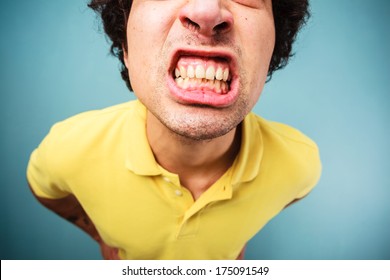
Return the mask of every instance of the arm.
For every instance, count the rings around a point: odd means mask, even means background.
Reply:
[[[285,209],[293,204],[294,204],[302,199],[303,198],[298,198],[300,199],[295,199],[285,206],[284,209]]]
[[[245,243],[245,245],[238,256],[237,256],[236,260],[244,260],[244,258],[246,247],[247,246]]]
[[[59,199],[50,199],[39,197],[33,192],[29,184],[30,189],[38,201],[47,208],[54,212],[58,215],[72,223],[80,228],[94,239],[96,241],[100,243],[101,239],[94,225],[78,201],[73,195],[69,195],[66,197]]]
[[[118,253],[118,249],[109,247],[101,238],[95,227],[95,226],[74,195],[69,195],[66,197],[59,199],[50,199],[39,197],[35,194],[29,185],[31,191],[37,200],[43,205],[47,208],[54,212],[58,215],[72,223],[81,229],[94,239],[100,246],[102,255],[104,259],[119,259]]]
[[[306,197],[308,194],[305,195],[305,196],[295,199],[286,205],[284,208],[285,209],[293,204],[294,204],[299,201]]]

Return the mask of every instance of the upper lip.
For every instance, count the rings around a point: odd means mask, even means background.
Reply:
[[[227,61],[229,65],[229,69],[232,76],[234,76],[235,70],[236,60],[235,62],[235,57],[231,52],[223,50],[213,50],[193,49],[177,49],[177,50],[173,52],[173,54],[171,58],[171,63],[169,69],[169,71],[170,75],[174,71],[178,61],[181,56],[193,56],[209,58],[214,58],[223,59]]]

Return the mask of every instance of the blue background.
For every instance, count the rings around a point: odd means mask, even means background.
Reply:
[[[390,202],[389,130],[390,32],[390,2],[353,0],[328,1],[314,0],[312,4],[312,18],[299,37],[295,49],[296,55],[286,69],[278,72],[266,86],[255,112],[269,119],[286,123],[298,128],[315,140],[320,147],[323,164],[323,173],[320,183],[306,199],[281,213],[250,241],[246,255],[247,259],[390,259]],[[117,61],[108,55],[108,44],[93,13],[86,8],[85,1],[55,1],[49,0],[19,1],[3,0],[0,12],[0,94],[1,102],[0,225],[0,259],[100,259],[99,248],[86,234],[47,210],[37,203],[28,190],[25,178],[25,170],[30,153],[39,144],[53,123],[83,111],[104,107],[135,98],[127,90],[119,75]]]

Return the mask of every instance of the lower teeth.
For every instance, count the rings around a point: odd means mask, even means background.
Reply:
[[[211,80],[194,78],[190,78],[188,77],[184,79],[181,77],[179,77],[175,79],[175,80],[178,87],[184,89],[197,90],[201,89],[202,90],[210,90],[220,94],[225,94],[229,91],[229,87],[228,83],[222,80],[221,81],[217,80]]]

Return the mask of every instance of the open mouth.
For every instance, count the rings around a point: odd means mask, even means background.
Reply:
[[[230,73],[229,66],[226,60],[221,58],[205,58],[190,56],[183,56],[179,58],[173,74],[175,82],[179,88],[189,91],[206,92],[213,92],[217,94],[225,94],[229,91],[231,78]]]
[[[237,79],[234,78],[234,65],[232,56],[224,53],[196,52],[189,51],[179,53],[173,58],[170,73],[169,85],[172,94],[179,103],[203,105],[215,107],[224,107],[229,106],[237,100]]]

